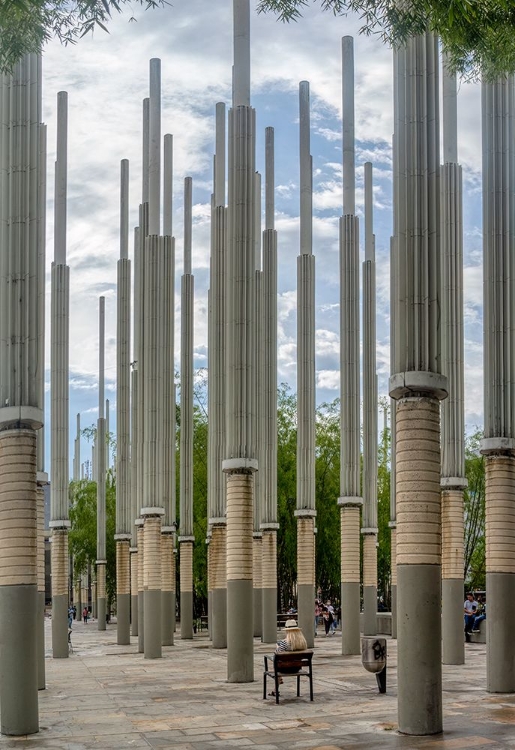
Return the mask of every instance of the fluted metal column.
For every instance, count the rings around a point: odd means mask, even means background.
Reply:
[[[515,576],[515,403],[513,396],[515,369],[513,354],[515,302],[513,284],[513,269],[515,265],[515,242],[513,218],[515,214],[515,163],[514,130],[515,102],[514,77],[510,76],[482,86],[484,289],[484,332],[485,434],[481,449],[486,458],[486,579],[488,602],[487,633],[487,691],[496,693],[515,692],[515,645],[512,632],[515,615],[515,601],[513,595]]]
[[[373,195],[372,164],[368,161],[364,166],[365,213],[365,260],[362,267],[363,271],[363,491],[364,501],[362,533],[363,537],[363,625],[364,635],[375,635],[377,631],[377,459],[377,414],[378,404],[376,362],[376,293],[375,240],[373,233]]]
[[[169,310],[163,321],[163,368],[160,393],[161,402],[160,417],[162,422],[163,440],[161,447],[163,504],[165,511],[161,533],[162,589],[162,645],[173,645],[176,619],[175,560],[174,550],[176,525],[175,447],[176,418],[175,409],[174,358],[174,332],[175,320],[173,279],[175,274],[175,240],[172,235],[173,197],[173,136],[167,133],[164,137],[164,146],[163,235],[170,238],[171,247],[170,266],[167,272],[171,276],[166,291],[166,304]]]
[[[341,509],[341,596],[342,618],[342,655],[360,654],[360,508],[362,504],[360,493],[360,364],[359,291],[359,224],[355,212],[354,117],[354,74],[353,37],[347,36],[342,38],[343,166],[343,215],[340,220],[340,335],[341,407],[340,422],[341,436],[340,459],[340,496],[337,501]]]
[[[129,162],[125,158],[121,163],[120,234],[120,256],[117,266],[117,440],[116,463],[116,577],[117,599],[117,644],[122,645],[130,643],[130,552],[131,530],[130,504],[130,349],[131,285],[131,263],[128,256],[129,234]]]
[[[136,521],[139,516],[139,475],[141,471],[141,461],[139,451],[139,373],[137,363],[139,348],[140,314],[140,293],[139,289],[140,277],[140,235],[139,228],[135,228],[134,235],[134,284],[133,323],[134,328],[133,339],[133,359],[131,363],[131,406],[130,483],[130,517],[131,537],[130,558],[131,592],[131,636],[139,636],[138,575],[139,560]]]
[[[254,307],[254,259],[255,249],[254,230],[255,208],[255,110],[250,107],[250,0],[233,0],[234,22],[234,75],[233,106],[229,114],[229,178],[228,231],[226,282],[226,388],[225,392],[226,414],[226,457],[221,466],[227,475],[227,673],[229,682],[250,682],[254,680],[252,549],[254,475],[258,466],[254,436],[253,422],[256,416],[252,411],[255,401],[253,395],[254,388],[252,322]]]
[[[181,420],[180,443],[180,522],[179,535],[180,565],[181,639],[193,639],[193,548],[195,539],[193,532],[193,384],[194,278],[192,271],[192,177],[186,177],[184,184],[184,271],[181,281]]]
[[[297,508],[295,512],[297,519],[297,562],[298,622],[304,633],[308,646],[312,648],[314,641],[313,612],[315,589],[315,541],[314,530],[316,513],[315,508],[315,261],[312,249],[312,160],[310,152],[310,108],[309,83],[303,80],[299,86],[300,132],[300,253],[297,259],[297,403],[298,422],[297,441]]]
[[[255,189],[255,210],[254,227],[255,255],[254,290],[255,299],[254,316],[252,334],[254,341],[254,356],[253,365],[255,381],[254,392],[255,405],[253,409],[256,416],[254,423],[256,454],[260,470],[254,477],[253,533],[253,579],[254,601],[254,637],[260,638],[262,634],[262,533],[260,527],[264,488],[263,481],[264,454],[263,435],[264,431],[263,414],[264,386],[263,329],[262,318],[263,296],[261,260],[261,173],[256,172],[254,177]]]
[[[390,559],[391,573],[391,606],[392,628],[392,638],[397,639],[397,549],[396,494],[396,403],[395,399],[390,399],[390,517],[389,526],[391,535],[390,539],[391,547]],[[393,287],[394,281],[393,271],[390,276],[390,365],[393,369],[393,357],[395,333],[395,316],[394,291]],[[390,240],[390,266],[392,270],[395,266],[394,239]],[[398,162],[394,155],[394,165]]]
[[[444,664],[463,664],[465,659],[463,625],[464,557],[464,517],[463,492],[466,485],[464,447],[465,426],[464,421],[464,350],[463,327],[463,231],[462,208],[462,174],[457,155],[457,114],[456,75],[448,72],[444,55],[443,74],[443,127],[444,163],[441,167],[441,222],[442,264],[442,373],[448,377],[449,398],[442,403],[441,415],[442,425],[442,462],[441,483],[442,505],[442,639]]]
[[[55,177],[54,259],[51,272],[51,420],[51,514],[50,527],[52,531],[51,558],[52,580],[52,651],[55,658],[68,658],[68,531],[70,524],[68,513],[69,476],[68,459],[69,427],[69,394],[68,390],[69,350],[69,268],[66,262],[67,157],[67,92],[58,92],[58,102],[57,155]]]
[[[277,521],[277,233],[275,229],[274,178],[274,128],[267,127],[265,137],[265,228],[263,234],[263,289],[262,316],[263,338],[263,411],[264,427],[262,437],[264,452],[263,464],[260,471],[263,490],[263,503],[261,509],[262,553],[262,642],[271,643],[277,641],[277,532],[279,525]]]
[[[439,169],[439,86],[437,41],[430,33],[409,40],[405,46],[397,51],[395,99],[394,106],[398,187],[394,212],[395,263],[391,270],[394,277],[395,331],[394,367],[390,382],[390,395],[396,399],[396,480],[397,536],[398,704],[399,730],[405,734],[424,735],[442,732],[441,618],[421,618],[421,611],[439,612],[441,603],[440,410],[439,401],[447,396],[447,380],[441,373],[440,319],[441,307]]]
[[[209,547],[209,577],[212,583],[210,632],[213,648],[225,648],[227,644],[227,585],[226,562],[226,478],[222,470],[222,462],[225,455],[225,286],[227,239],[227,211],[225,204],[225,105],[219,102],[216,106],[216,152],[214,162],[214,190],[212,216],[208,335],[208,411],[209,415],[208,430],[208,522],[211,533]]]
[[[81,456],[80,445],[81,427],[80,412],[76,416],[76,436],[74,442],[73,476],[73,481],[80,481],[81,477]]]
[[[44,690],[46,686],[45,653],[45,531],[44,508],[44,487],[48,482],[48,475],[45,470],[45,439],[44,430],[39,430],[37,438],[37,568],[38,612],[37,616],[38,686],[39,690]],[[46,150],[47,142],[46,125],[40,125],[38,144],[38,271],[39,280],[38,301],[38,361],[44,362],[45,354],[45,306],[46,228],[46,173],[47,157]],[[45,393],[45,375],[43,367],[38,367],[37,374],[39,398],[39,408],[44,411]],[[38,120],[42,119],[40,113]]]
[[[99,631],[106,630],[106,493],[106,453],[105,449],[106,437],[106,426],[104,414],[105,404],[104,395],[105,361],[105,298],[100,296],[99,301],[99,416],[97,420],[96,442],[97,486],[97,546],[96,579],[97,625]]]

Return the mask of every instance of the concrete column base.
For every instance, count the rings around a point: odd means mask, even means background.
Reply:
[[[181,638],[189,640],[193,639],[193,591],[180,591],[180,618]]]
[[[145,624],[144,633],[144,658],[149,659],[162,658],[162,652],[161,615],[161,599],[162,593],[160,589],[144,591],[144,620]]]
[[[52,654],[54,658],[68,658],[69,653],[68,638],[68,595],[60,595],[52,597]]]
[[[138,592],[138,653],[144,653],[144,593],[142,590]]]
[[[261,638],[262,634],[262,618],[263,614],[262,603],[262,596],[263,588],[254,588],[253,600],[254,604],[254,629],[253,633],[254,637],[258,637]]]
[[[172,591],[161,591],[161,607],[162,637],[162,646],[169,646],[174,645],[174,626],[175,622],[174,617],[175,601],[175,597]]]
[[[38,663],[38,690],[44,690],[46,686],[45,657],[45,641],[44,624],[45,602],[45,591],[38,591],[37,596],[37,641]]]
[[[107,606],[107,602],[105,598],[97,598],[97,627],[98,631],[106,631],[106,620]]]
[[[138,636],[138,595],[131,595],[131,632],[132,636]]]
[[[213,648],[222,649],[227,648],[227,588],[217,588],[212,590],[212,615],[211,636]]]
[[[377,635],[377,586],[363,586],[363,634],[366,636],[372,636]]]
[[[397,586],[392,584],[391,591],[391,610],[392,620],[391,618],[392,626],[392,638],[397,640]]]
[[[463,579],[442,579],[442,664],[457,665],[465,663],[463,599],[464,585]]]
[[[262,629],[262,643],[275,643],[277,640],[277,589],[275,588],[262,588],[262,620],[263,624]]]
[[[228,580],[227,585],[227,642],[229,646],[227,653],[227,670],[228,682],[235,683],[246,683],[254,681],[253,626],[253,586],[251,578],[243,580]],[[239,614],[243,611],[247,613],[246,619],[242,621]]]
[[[208,592],[207,602],[208,622],[208,637],[212,640],[212,592],[210,589]]]
[[[314,644],[314,608],[315,594],[314,585],[300,584],[297,588],[297,595],[298,625],[302,630],[309,648],[313,648]]]
[[[360,630],[360,582],[341,582],[341,589],[342,629],[342,655],[358,655],[361,653]]]
[[[487,691],[494,693],[515,693],[515,640],[513,636],[513,629],[515,621],[515,573],[487,573],[486,578],[487,602],[487,616],[486,620],[487,630],[486,646],[487,650]]]
[[[18,736],[37,733],[39,729],[38,701],[37,618],[37,589],[35,585],[22,585],[0,586],[0,642],[2,646],[0,677],[0,703],[1,707],[0,730],[3,735]]]
[[[433,615],[441,610],[441,569],[440,565],[416,564],[400,564],[398,568],[397,616],[398,638],[398,724],[400,733],[417,736],[441,733],[443,728],[442,713],[441,622],[441,618]]]
[[[130,644],[130,594],[117,594],[117,645],[126,645]]]

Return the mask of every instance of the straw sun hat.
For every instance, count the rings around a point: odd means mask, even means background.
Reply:
[[[285,622],[285,628],[286,630],[290,630],[299,629],[297,622],[295,619],[290,619]]]

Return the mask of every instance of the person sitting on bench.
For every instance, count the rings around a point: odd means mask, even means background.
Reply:
[[[293,619],[288,619],[285,624],[285,631],[286,635],[285,639],[279,640],[276,645],[275,653],[295,651],[303,651],[307,650],[307,643],[302,631],[298,626],[297,621]],[[299,667],[291,668],[291,673],[299,672]],[[271,691],[270,695],[275,697],[275,691]],[[279,684],[283,682],[282,678],[279,678]]]

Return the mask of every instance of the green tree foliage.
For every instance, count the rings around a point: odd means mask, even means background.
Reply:
[[[482,431],[478,430],[467,438],[465,449],[465,462],[468,485],[464,495],[464,521],[465,525],[464,550],[464,578],[468,588],[484,590],[486,583],[485,538],[485,474],[484,457],[479,453],[480,443],[483,436]]]
[[[82,480],[70,484],[70,513],[71,529],[69,535],[69,550],[73,557],[74,580],[86,572],[89,565],[94,570],[97,557],[97,483],[90,480]],[[115,531],[116,501],[116,491],[113,473],[109,471],[106,478],[106,589],[108,605],[114,600],[116,588],[116,550],[114,537]]]
[[[54,36],[64,44],[74,43],[82,37],[98,28],[107,31],[107,25],[113,14],[135,5],[140,5],[147,9],[164,5],[167,0],[1,0],[0,5],[0,72],[8,72],[23,55],[29,53],[40,53],[45,43]]]
[[[366,34],[378,34],[383,42],[396,46],[402,45],[408,37],[430,31],[438,36],[449,55],[451,67],[469,78],[476,78],[481,75],[494,76],[515,72],[515,3],[511,0],[404,0],[400,3],[389,0],[320,0],[321,8],[342,17],[351,11],[359,14],[362,24],[360,32]],[[299,20],[302,10],[311,4],[311,0],[258,0],[258,12],[272,11],[283,21]]]
[[[278,602],[279,611],[286,611],[295,600],[296,570],[296,521],[294,514],[296,507],[296,468],[297,422],[296,399],[287,384],[281,384],[278,390],[277,433],[278,452],[277,457],[278,474],[277,481],[277,507],[279,528],[277,538]]]

